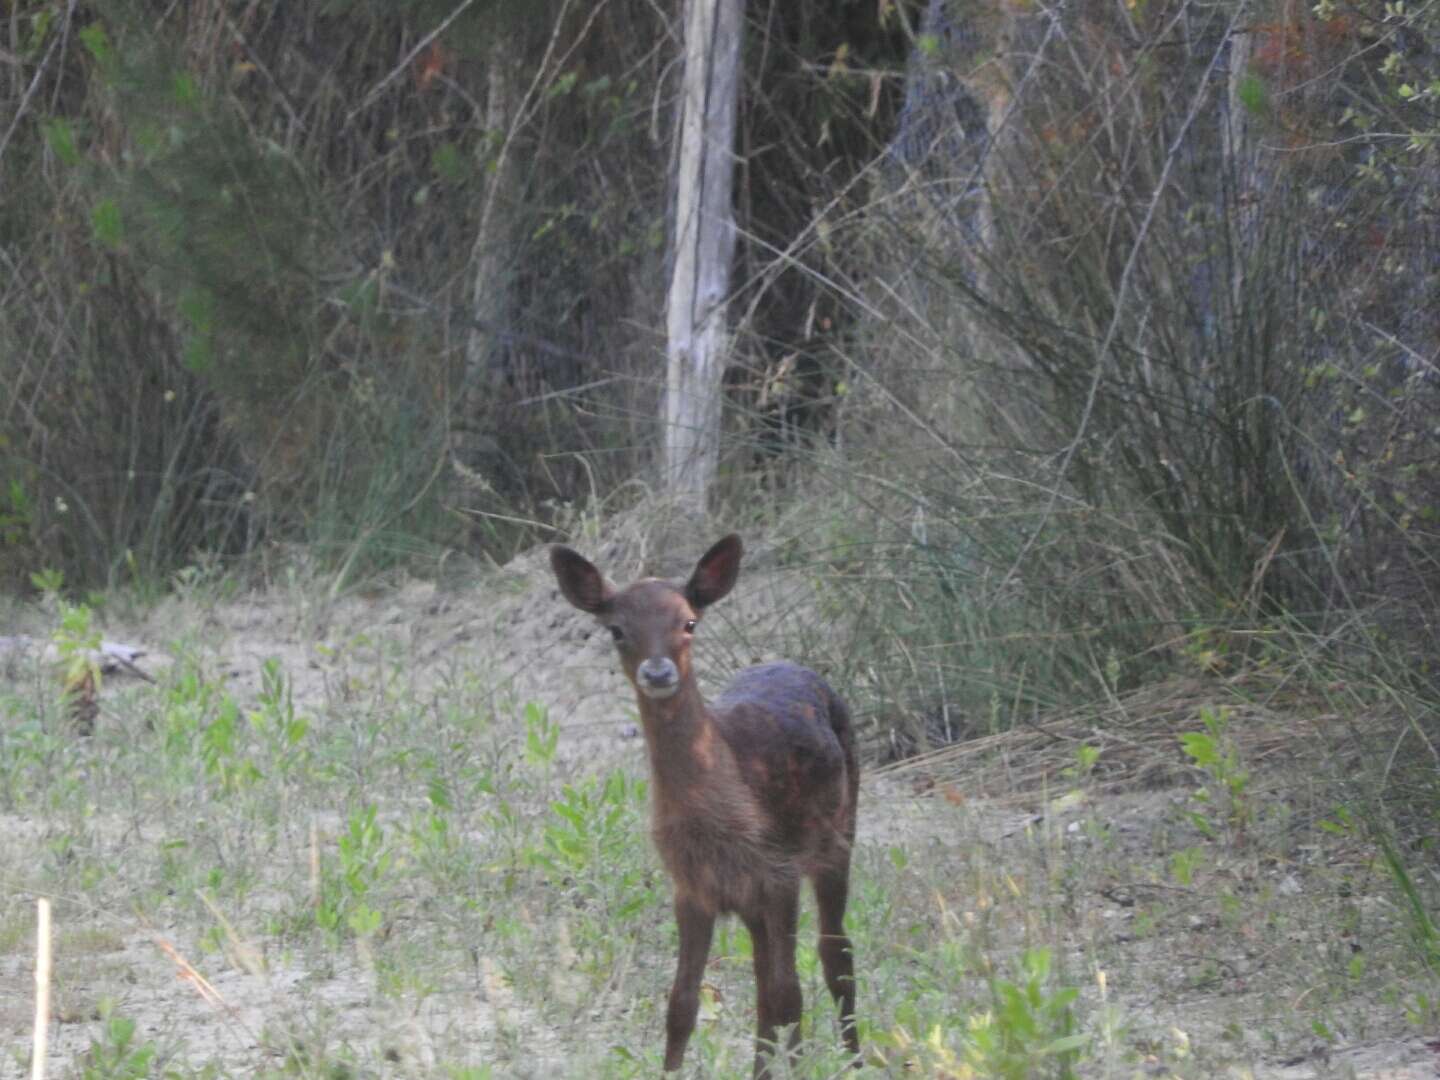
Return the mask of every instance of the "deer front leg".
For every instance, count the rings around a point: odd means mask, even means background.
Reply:
[[[700,986],[711,943],[715,915],[688,898],[676,895],[675,911],[679,934],[679,953],[675,978],[670,994],[667,1015],[667,1034],[664,1070],[668,1072],[679,1069],[689,1039],[694,1029],[699,1003]]]
[[[798,914],[798,884],[768,891],[759,905],[759,910],[743,917],[751,935],[757,990],[757,1031],[754,1076],[758,1078],[771,1076],[771,1057],[780,1051],[775,1037],[779,1028],[788,1026],[787,1049],[792,1054],[799,1042],[803,1002],[795,961]]]

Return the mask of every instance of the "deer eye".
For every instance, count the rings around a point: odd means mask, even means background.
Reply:
[[[612,625],[608,627],[614,641],[619,642],[624,641],[624,633],[620,626]]]
[[[696,631],[697,624],[697,620],[687,620],[685,623],[683,628],[685,633],[692,634]]]

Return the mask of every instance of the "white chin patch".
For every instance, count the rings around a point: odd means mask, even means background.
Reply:
[[[650,699],[655,700],[663,700],[672,697],[677,691],[679,686],[678,682],[667,686],[653,687],[641,682],[639,686],[640,692]]]

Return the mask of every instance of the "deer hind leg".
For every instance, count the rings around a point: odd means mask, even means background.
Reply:
[[[666,1026],[667,1035],[664,1069],[667,1073],[679,1069],[690,1037],[693,1031],[698,1011],[701,982],[710,947],[715,915],[689,899],[677,896],[675,910],[679,934],[679,954],[675,978],[669,997]]]
[[[740,915],[751,935],[757,991],[757,1029],[754,1074],[757,1078],[770,1076],[769,1064],[772,1052],[777,1051],[776,1036],[779,1029],[788,1025],[787,1048],[792,1053],[799,1042],[803,1000],[795,960],[799,899],[798,882],[771,885],[751,910]]]
[[[848,899],[848,855],[840,865],[817,874],[813,880],[817,904],[820,935],[818,949],[827,986],[838,1007],[842,1033],[846,1046],[852,1054],[859,1055],[859,1044],[854,1021],[855,1000],[854,963],[851,943],[845,931],[843,921]]]

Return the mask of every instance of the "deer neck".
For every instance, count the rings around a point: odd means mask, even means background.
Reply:
[[[685,791],[713,771],[721,738],[714,725],[714,718],[704,701],[693,675],[682,682],[674,695],[667,699],[655,700],[637,692],[637,700],[650,760],[652,778],[662,793]]]

